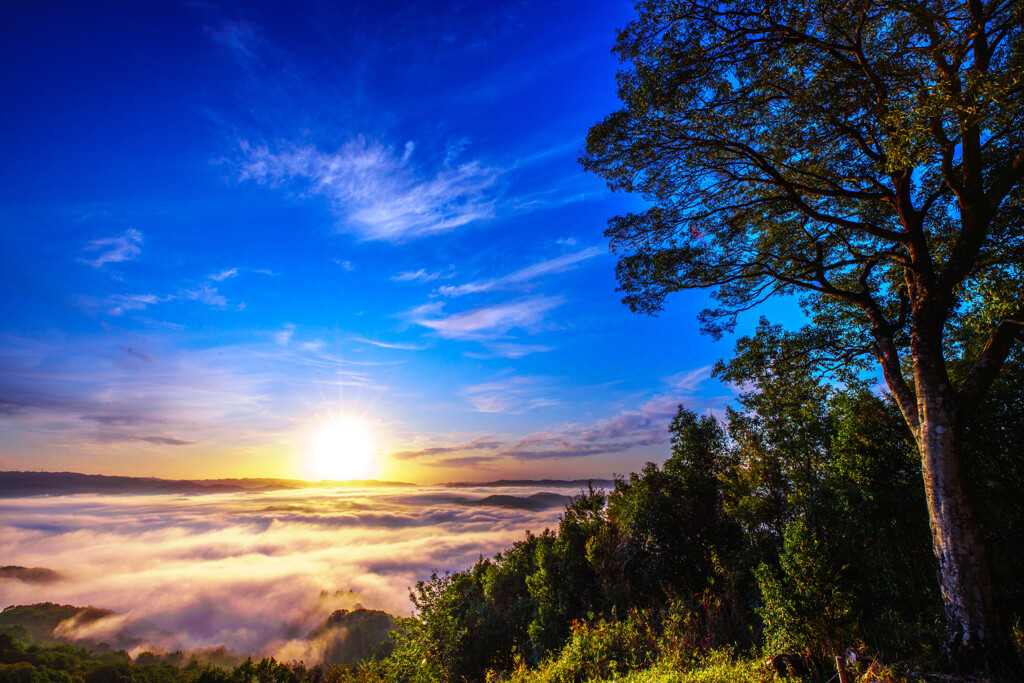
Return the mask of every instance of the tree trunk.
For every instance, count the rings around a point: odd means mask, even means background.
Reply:
[[[999,675],[1021,673],[1020,662],[1015,653],[997,595],[983,539],[976,524],[961,469],[960,444],[962,410],[944,372],[936,372],[923,357],[915,369],[917,385],[920,425],[917,439],[922,459],[922,468],[935,556],[946,621],[946,636],[943,647],[943,656],[958,669]]]

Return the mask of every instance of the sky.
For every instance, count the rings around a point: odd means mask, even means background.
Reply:
[[[611,477],[667,457],[667,426],[680,403],[701,413],[721,411],[735,393],[709,376],[712,364],[731,352],[733,338],[716,343],[698,333],[697,312],[709,304],[701,292],[675,296],[659,318],[637,316],[621,305],[603,227],[610,217],[645,206],[639,197],[612,193],[576,162],[589,127],[616,109],[614,35],[634,14],[629,2],[219,2],[3,3],[0,11],[0,255],[0,468],[186,478],[222,477],[373,478],[423,483],[508,478]]]

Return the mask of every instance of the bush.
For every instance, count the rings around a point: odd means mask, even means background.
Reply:
[[[679,669],[666,662],[661,662],[646,670],[635,672],[621,679],[619,683],[779,683],[783,681],[757,657],[734,659],[723,649],[710,653],[697,667],[686,669]]]
[[[569,640],[556,657],[543,664],[535,671],[529,672],[523,668],[512,674],[511,681],[543,683],[574,683],[618,677],[649,666],[657,660],[658,650],[657,638],[643,614],[634,611],[624,620],[600,620],[594,623],[579,621],[573,622]]]
[[[779,556],[780,569],[776,570],[763,563],[755,572],[762,594],[763,606],[759,611],[764,621],[766,645],[771,653],[796,652],[817,656],[828,656],[843,651],[854,642],[855,624],[850,607],[854,598],[843,590],[842,566],[837,566],[827,551],[824,544],[802,520],[796,520],[786,527],[783,551]]]

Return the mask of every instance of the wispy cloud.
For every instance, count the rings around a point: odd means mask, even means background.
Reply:
[[[86,245],[84,251],[96,254],[93,258],[83,258],[79,260],[95,268],[100,268],[107,263],[117,263],[133,259],[141,253],[141,245],[143,241],[142,233],[134,228],[128,228],[123,235],[93,240]]]
[[[392,454],[395,459],[417,459],[436,462],[441,465],[454,458],[473,458],[488,459],[492,462],[511,459],[520,461],[574,458],[622,453],[636,449],[666,444],[669,439],[667,428],[679,405],[686,404],[694,409],[694,395],[699,391],[701,383],[710,376],[710,365],[667,379],[667,389],[611,416],[584,423],[572,423],[518,437],[498,435],[478,437],[460,442],[411,448]],[[477,398],[481,412],[502,412],[525,406],[526,411],[530,408],[531,392],[545,385],[538,378],[511,377],[467,388],[475,391],[463,390],[467,400]],[[537,394],[539,400],[544,400],[543,394]]]
[[[405,343],[391,342],[386,342],[360,337],[352,337],[353,341],[372,345],[383,348],[399,350],[425,350],[429,346]]]
[[[550,378],[533,376],[512,376],[495,379],[491,381],[469,386],[463,388],[462,393],[476,412],[517,414],[541,407],[557,405],[557,402],[546,395],[551,383]]]
[[[208,279],[219,282],[237,276],[238,272],[237,266],[232,268],[223,270],[218,273],[209,275]]]
[[[177,446],[214,439],[216,434],[248,432],[247,427],[236,432],[246,415],[259,414],[267,396],[268,379],[266,373],[252,365],[253,351],[235,348],[232,356],[219,355],[223,350],[182,352],[156,351],[144,339],[114,343],[78,337],[72,346],[63,339],[45,343],[4,337],[5,352],[0,355],[0,410],[9,454],[37,450],[53,455],[68,447],[74,449],[76,459],[116,457],[108,445],[100,455],[91,444],[148,443],[157,446]],[[152,431],[155,424],[163,425],[159,432]]]
[[[284,325],[282,329],[276,332],[272,335],[274,342],[280,346],[288,346],[295,332],[296,328],[294,324],[289,323]]]
[[[391,280],[399,282],[430,282],[443,277],[449,277],[445,271],[437,271],[429,272],[424,269],[419,269],[415,271],[405,271],[391,276]]]
[[[161,446],[179,446],[196,445],[197,442],[159,435],[139,435],[110,432],[101,432],[96,439],[99,443],[144,442]]]
[[[227,304],[227,300],[223,295],[219,294],[217,288],[207,283],[204,283],[197,288],[183,290],[180,295],[186,299],[198,301],[201,303],[218,308],[224,308]]]
[[[203,348],[177,348],[166,341],[134,337],[118,340],[77,336],[73,343],[56,337],[43,343],[0,334],[0,429],[4,434],[4,455],[9,466],[25,467],[45,454],[39,464],[83,462],[151,475],[161,461],[134,456],[194,444],[204,444],[203,449],[184,449],[176,468],[200,467],[214,447],[224,463],[248,449],[265,447],[278,439],[302,441],[295,433],[295,416],[306,412],[288,383],[293,380],[314,394],[326,395],[342,386],[359,386],[361,391],[386,391],[362,361],[352,361],[326,353],[320,340],[295,338],[295,328],[285,327],[278,339],[263,338],[244,344]]]
[[[481,359],[494,358],[502,358],[517,359],[535,353],[540,353],[552,351],[554,347],[546,345],[534,344],[523,344],[511,342],[486,342],[485,345],[490,353],[470,352],[463,354],[468,357]]]
[[[592,258],[604,252],[599,247],[591,247],[586,249],[537,263],[501,277],[476,281],[455,286],[443,286],[438,289],[439,294],[451,297],[496,290],[508,289],[523,285],[540,277],[565,271],[581,261]]]
[[[242,142],[239,179],[277,187],[283,186],[326,198],[339,218],[339,229],[353,232],[363,239],[399,242],[418,237],[447,231],[494,216],[496,199],[493,190],[500,172],[476,160],[457,163],[452,154],[431,171],[423,171],[411,162],[416,145],[409,141],[401,151],[361,136],[351,140],[334,152],[325,152],[314,146],[283,144],[272,150],[267,146]]]
[[[107,298],[107,302],[109,306],[108,313],[113,316],[119,316],[128,311],[143,310],[150,306],[166,300],[153,294],[136,294],[134,295],[113,295]]]
[[[194,301],[216,308],[226,308],[228,301],[211,282],[205,282],[195,287],[182,289],[176,293],[163,296],[150,293],[140,294],[112,294],[103,299],[88,297],[78,297],[81,306],[88,309],[105,309],[107,314],[113,316],[120,316],[126,313],[146,310],[149,306],[175,301]],[[153,326],[180,329],[181,325],[145,319],[139,320]],[[245,304],[241,303],[238,308],[244,309]]]
[[[696,369],[675,374],[665,380],[668,385],[677,390],[687,393],[693,393],[699,390],[700,385],[712,375],[713,366],[703,366]]]
[[[440,315],[443,305],[439,302],[419,306],[407,314],[408,319],[415,324],[431,329],[443,338],[459,340],[491,341],[515,328],[535,331],[541,327],[547,312],[562,305],[565,301],[561,296],[536,296],[526,299],[481,307],[448,315]]]

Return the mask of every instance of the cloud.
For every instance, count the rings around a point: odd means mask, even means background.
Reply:
[[[601,248],[591,247],[581,251],[540,262],[501,277],[473,282],[455,286],[443,286],[438,289],[439,293],[445,296],[454,297],[470,294],[497,290],[508,289],[526,284],[535,279],[548,275],[563,272],[579,262],[596,256],[604,252]]]
[[[440,315],[444,304],[437,302],[422,305],[408,312],[406,316],[413,323],[430,329],[443,338],[458,340],[492,340],[517,327],[529,331],[540,328],[547,312],[562,305],[566,301],[560,296],[536,296],[530,298],[481,307],[445,316]]]
[[[401,350],[413,350],[417,351],[424,350],[429,346],[404,343],[390,342],[382,342],[382,341],[359,337],[352,337],[352,340],[357,342],[364,343],[383,348]]]
[[[444,271],[439,271],[429,272],[423,269],[419,269],[415,271],[407,271],[391,276],[392,281],[407,282],[429,282],[447,276]]]
[[[139,435],[127,433],[111,432],[101,432],[96,439],[97,442],[104,443],[143,442],[155,445],[170,446],[179,446],[196,445],[197,442],[191,441],[160,435]]]
[[[284,186],[325,198],[339,218],[339,230],[354,232],[362,239],[397,242],[447,231],[495,216],[494,187],[500,172],[476,160],[457,163],[452,153],[434,170],[425,172],[412,164],[414,146],[410,141],[399,155],[393,148],[360,136],[351,140],[334,152],[325,152],[311,145],[280,144],[274,152],[267,146],[242,142],[239,181],[252,181],[274,187]]]
[[[291,339],[294,334],[296,327],[294,324],[288,323],[283,326],[283,329],[273,334],[272,337],[275,343],[280,346],[288,346]]]
[[[153,294],[137,294],[135,295],[112,295],[107,298],[108,314],[114,316],[121,316],[125,311],[143,310],[150,306],[166,300]]]
[[[337,258],[333,258],[333,262],[337,265],[343,270],[348,271],[352,271],[355,269],[355,265],[349,260],[341,260]]]
[[[551,387],[549,378],[533,376],[511,376],[462,388],[462,394],[471,405],[476,412],[516,414],[542,407],[557,405],[557,401],[549,398],[544,393]]]
[[[143,241],[142,233],[134,228],[128,228],[123,235],[98,239],[89,242],[83,250],[87,252],[98,252],[93,259],[83,258],[79,260],[97,269],[108,263],[116,263],[131,260],[138,256],[141,252],[141,245]]]
[[[191,443],[221,443],[227,451],[275,438],[275,431],[288,428],[286,412],[296,408],[277,388],[285,367],[308,363],[316,382],[366,381],[364,374],[333,364],[321,354],[275,347],[267,341],[250,345],[223,346],[204,349],[174,349],[142,340],[113,341],[106,338],[76,337],[73,344],[59,337],[38,342],[5,335],[0,337],[0,412],[8,463],[29,466],[36,453],[46,453],[50,463],[69,457],[99,463],[121,462],[129,454],[135,467],[147,467],[139,458],[153,448],[182,446]],[[274,415],[264,410],[273,395],[280,404]],[[262,433],[253,432],[253,421],[259,421]]]
[[[223,270],[218,273],[209,275],[207,279],[213,280],[219,282],[237,276],[238,272],[238,268],[234,267],[229,269]]]
[[[493,435],[473,438],[461,442],[407,449],[391,455],[398,460],[418,459],[439,464],[457,458],[478,458],[494,462],[503,459],[524,461],[550,459],[577,458],[621,453],[640,448],[663,445],[669,441],[668,427],[680,404],[693,404],[693,397],[702,382],[710,376],[711,365],[668,378],[667,390],[649,397],[637,406],[624,409],[617,414],[587,423],[572,423],[522,436]],[[544,400],[541,393],[534,399],[531,390],[544,385],[536,378],[509,378],[471,387],[474,391],[464,393],[468,400],[477,399],[481,411],[515,411],[517,407],[530,409],[530,400]]]
[[[670,377],[665,380],[669,386],[687,393],[693,393],[699,390],[700,385],[706,380],[711,377],[713,366],[709,365],[676,374]]]
[[[223,295],[219,294],[217,288],[207,283],[203,283],[198,288],[189,290],[183,290],[180,295],[187,299],[196,301],[217,308],[224,308],[227,304],[227,300]]]
[[[197,442],[179,439],[171,437],[159,436],[133,436],[132,440],[147,442],[152,444],[178,446],[191,445],[195,445]]]
[[[67,625],[69,635],[95,637],[125,632],[139,641],[134,649],[169,652],[220,646],[254,656],[275,656],[284,644],[312,631],[336,608],[352,608],[355,602],[406,617],[412,611],[407,589],[434,571],[461,570],[471,566],[481,554],[492,555],[520,539],[527,528],[538,532],[556,525],[561,509],[528,510],[462,504],[495,493],[527,496],[536,489],[460,489],[457,494],[443,487],[412,487],[393,489],[350,489],[214,494],[191,497],[152,495],[89,495],[4,499],[5,515],[0,521],[5,563],[19,567],[46,567],[62,579],[45,585],[15,580],[3,581],[4,604],[31,604],[46,601],[106,608],[115,611],[91,624]],[[579,493],[571,487],[544,487],[545,491],[569,495]]]
[[[465,356],[479,359],[502,358],[517,359],[535,353],[548,352],[554,350],[554,347],[536,344],[523,344],[507,342],[485,342],[485,346],[489,349],[490,353],[466,352]]]

